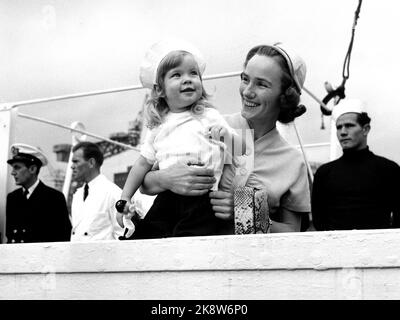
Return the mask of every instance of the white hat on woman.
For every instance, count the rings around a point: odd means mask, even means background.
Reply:
[[[278,42],[271,46],[280,53],[285,59],[289,67],[290,74],[295,83],[297,89],[300,94],[305,81],[306,73],[306,65],[304,61],[293,49],[288,46]]]
[[[152,89],[156,81],[157,70],[160,63],[170,52],[180,50],[189,52],[193,55],[198,65],[201,75],[203,74],[206,65],[203,57],[200,51],[190,43],[186,42],[186,41],[174,38],[167,38],[156,43],[152,45],[145,55],[144,59],[140,67],[140,73],[139,77],[141,82],[144,87]]]

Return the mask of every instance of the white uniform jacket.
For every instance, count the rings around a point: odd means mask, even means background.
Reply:
[[[104,175],[100,174],[94,179],[88,183],[89,187],[89,193],[85,201],[83,201],[83,186],[76,190],[73,196],[71,211],[72,215],[72,226],[71,241],[84,241],[107,240],[117,240],[119,236],[123,235],[123,229],[117,224],[116,215],[115,202],[120,199],[122,191],[119,187],[107,179]]]

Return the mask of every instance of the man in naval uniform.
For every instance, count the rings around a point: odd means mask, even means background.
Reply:
[[[71,226],[65,198],[61,192],[46,185],[38,178],[41,167],[47,165],[47,160],[44,154],[38,149],[25,144],[15,144],[11,146],[12,158],[6,162],[12,166],[11,175],[14,177],[16,185],[22,187],[15,190],[7,195],[6,212],[6,235],[8,243],[21,243],[44,242],[69,241],[70,238]]]
[[[343,150],[343,154],[340,158],[319,167],[315,174],[312,195],[312,210],[313,224],[317,230],[337,230],[397,228],[400,228],[400,211],[399,192],[400,168],[398,164],[393,161],[377,155],[370,151],[366,140],[370,130],[370,118],[366,112],[364,103],[358,99],[345,99],[333,108],[332,117],[336,124],[337,136]]]

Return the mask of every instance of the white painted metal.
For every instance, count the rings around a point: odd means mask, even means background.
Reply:
[[[13,106],[9,104],[0,104],[0,229],[1,235],[0,242],[5,243],[5,229],[6,207],[6,197],[11,187],[10,171],[10,167],[6,162],[9,158],[9,152],[11,144],[14,142],[15,131],[14,126],[17,110],[15,107],[13,110]]]
[[[78,143],[82,141],[85,141],[87,137],[86,135],[79,132],[73,131],[72,132],[72,147],[70,151],[69,158],[66,170],[64,182],[62,191],[66,200],[68,201],[69,192],[71,183],[72,175],[72,167],[71,169],[72,163],[73,153],[72,148]],[[82,122],[76,121],[71,124],[71,129],[74,130],[79,129],[77,130],[84,131],[85,127]]]
[[[400,299],[400,230],[384,230],[313,232],[252,235],[174,238],[130,241],[108,241],[73,243],[7,244],[0,245],[0,299],[235,299]]]
[[[330,160],[332,161],[336,159],[340,156],[341,152],[341,149],[339,143],[337,139],[336,130],[336,125],[335,121],[331,118],[330,128]]]

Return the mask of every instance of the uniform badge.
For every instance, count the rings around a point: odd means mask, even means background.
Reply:
[[[14,157],[18,155],[19,151],[19,148],[14,146],[11,147],[11,153],[13,157],[14,155]]]

